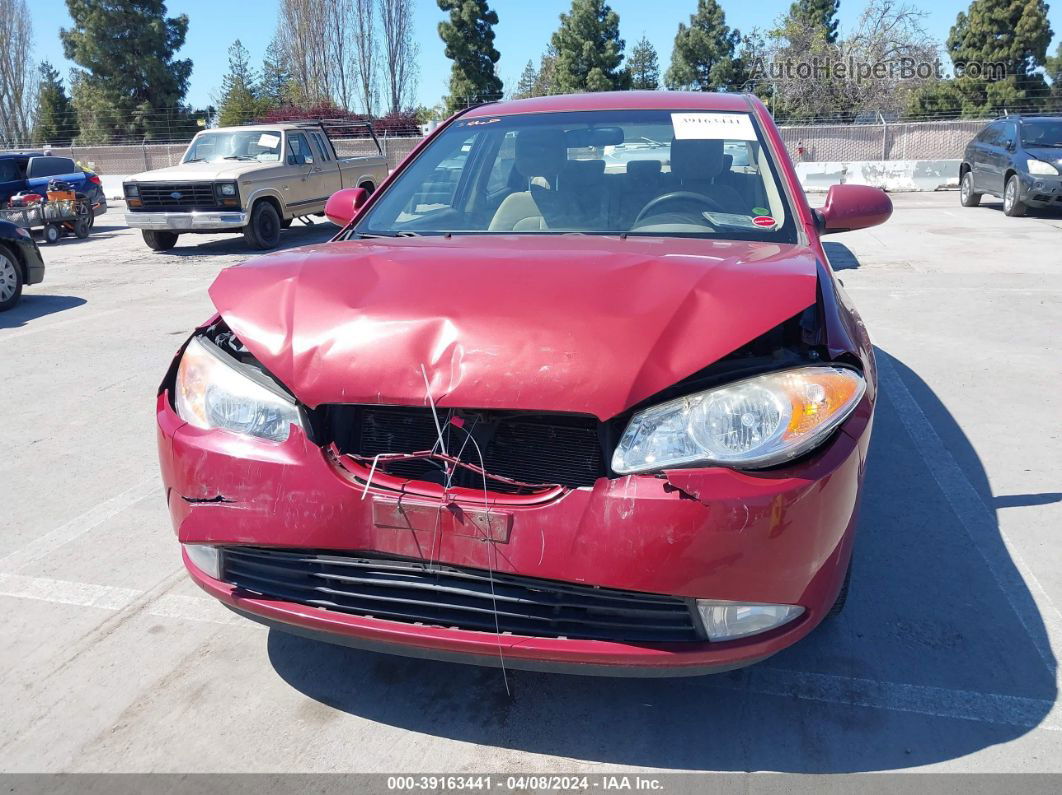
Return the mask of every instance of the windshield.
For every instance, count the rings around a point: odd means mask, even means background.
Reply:
[[[1023,120],[1021,134],[1023,146],[1040,147],[1062,147],[1062,120],[1045,120]]]
[[[225,159],[264,162],[278,162],[280,158],[282,137],[280,131],[247,130],[249,131],[215,132],[202,133],[193,141],[181,162],[211,162]]]
[[[485,233],[554,234],[558,233],[674,235],[795,242],[796,230],[771,158],[749,113],[686,111],[628,110],[548,113],[458,119],[437,136],[398,177],[360,221],[352,234],[383,235]]]

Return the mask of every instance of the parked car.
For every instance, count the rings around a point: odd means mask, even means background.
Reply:
[[[960,169],[960,200],[963,207],[977,207],[984,193],[1003,198],[1003,209],[1007,216],[1021,216],[1030,208],[1050,208],[1062,210],[1062,117],[1032,117],[1013,116],[995,120],[982,130],[966,147]]]
[[[41,152],[0,152],[0,205],[6,205],[12,196],[21,193],[47,194],[48,184],[54,181],[69,183],[74,190],[93,211],[88,218],[90,229],[96,217],[105,213],[108,208],[100,177],[91,171],[83,171],[71,158],[48,155]]]
[[[624,92],[545,97],[476,107],[440,126],[372,197],[358,188],[334,194],[325,212],[344,229],[330,243],[273,255],[222,271],[209,291],[217,311],[181,347],[158,392],[159,458],[171,516],[192,579],[237,613],[290,632],[375,650],[484,664],[601,674],[691,675],[752,664],[796,642],[844,605],[877,388],[872,343],[829,267],[820,236],[881,223],[892,213],[887,195],[866,186],[834,185],[821,211],[810,209],[770,113],[755,96],[712,93]],[[629,139],[666,142],[623,164],[580,158]],[[730,172],[726,148],[747,143],[751,164]]]
[[[20,300],[24,286],[40,283],[44,280],[45,266],[36,242],[28,231],[9,222],[0,220],[0,311],[5,311],[15,306]]]
[[[322,123],[282,123],[205,130],[196,135],[177,166],[137,174],[124,183],[128,226],[141,229],[146,244],[153,250],[169,250],[177,244],[180,233],[242,232],[249,247],[266,250],[278,246],[282,229],[288,227],[296,217],[321,216],[329,195],[345,187],[360,187],[370,193],[388,176],[387,162],[369,123],[343,123],[366,136],[376,150],[368,156],[340,157]]]

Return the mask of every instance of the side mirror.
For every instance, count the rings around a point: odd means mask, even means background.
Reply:
[[[347,226],[355,216],[360,208],[364,206],[369,196],[368,192],[362,187],[342,189],[331,195],[327,201],[324,212],[329,221],[341,227]]]
[[[860,185],[839,184],[829,187],[825,205],[816,211],[820,232],[824,234],[855,230],[882,224],[891,216],[893,207],[891,200],[885,192],[876,188]]]
[[[1012,152],[1016,150],[1016,145],[1014,140],[1009,139],[1004,142],[1004,146],[1007,150]]]

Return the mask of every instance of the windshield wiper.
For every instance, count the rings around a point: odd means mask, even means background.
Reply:
[[[203,162],[205,161],[205,158],[200,158],[196,157],[198,158],[191,158],[184,161],[183,160],[184,163]]]
[[[220,159],[226,159],[226,160],[230,159],[237,160],[256,160],[257,158],[250,156],[233,155],[229,156],[226,156]]]

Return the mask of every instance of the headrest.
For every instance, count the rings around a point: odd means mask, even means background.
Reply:
[[[518,133],[516,139],[514,168],[523,176],[527,178],[539,176],[554,176],[560,173],[567,159],[567,147],[564,131],[559,129],[528,129]]]
[[[681,180],[699,180],[712,179],[721,173],[723,166],[723,141],[719,139],[683,139],[671,141],[671,172]]]
[[[626,171],[627,175],[637,181],[650,181],[660,175],[662,168],[661,160],[633,160],[627,162]]]
[[[730,171],[732,169],[733,161],[733,155],[724,154],[723,159],[722,172]]]
[[[603,181],[605,162],[601,160],[569,160],[565,165],[561,175],[561,186],[577,187],[598,184]]]

